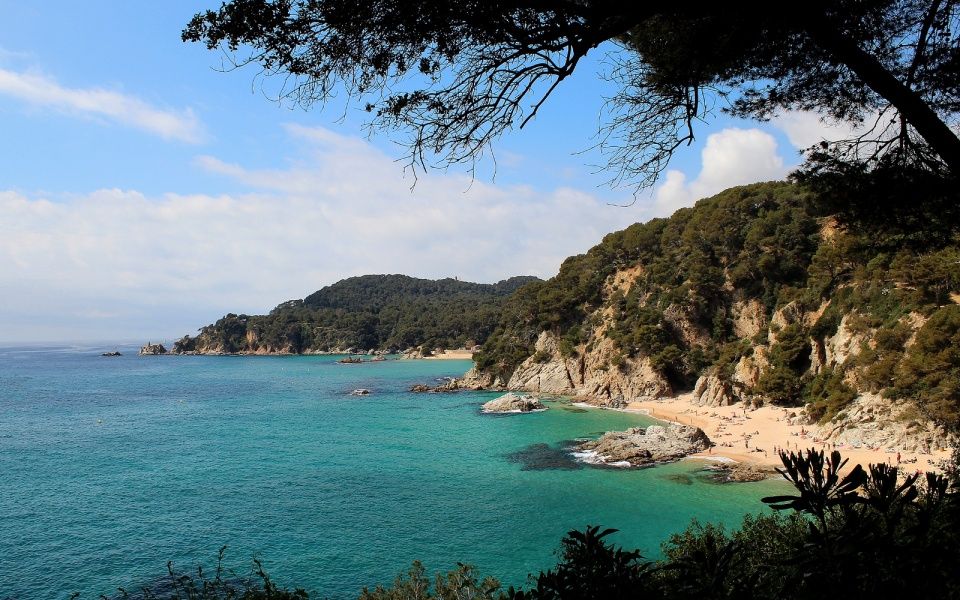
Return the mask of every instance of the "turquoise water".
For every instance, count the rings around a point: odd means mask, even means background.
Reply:
[[[745,513],[763,510],[758,498],[780,488],[778,483],[716,485],[699,479],[694,461],[636,471],[574,467],[559,448],[564,441],[651,422],[638,415],[553,404],[553,410],[528,415],[482,415],[478,408],[493,393],[411,394],[408,386],[462,373],[470,366],[465,361],[400,361],[341,366],[330,357],[137,357],[131,347],[118,359],[98,356],[110,348],[0,349],[0,598],[39,599],[67,598],[73,590],[90,599],[164,575],[168,559],[183,568],[214,561],[219,546],[228,544],[227,563],[241,571],[258,555],[279,583],[304,586],[322,597],[353,598],[364,585],[386,584],[418,558],[433,572],[467,562],[509,584],[523,584],[527,575],[554,565],[559,540],[567,530],[593,523],[620,529],[615,541],[655,557],[666,536],[685,527],[691,518],[736,524]],[[371,388],[370,396],[349,396],[350,389]]]

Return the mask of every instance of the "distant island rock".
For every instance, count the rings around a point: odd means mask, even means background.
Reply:
[[[667,426],[654,425],[606,433],[598,439],[585,442],[576,447],[575,455],[581,460],[591,464],[624,467],[639,467],[678,460],[688,455],[706,450],[712,444],[707,436],[700,428],[679,424],[671,424]]]
[[[101,354],[101,356],[106,357],[118,357],[123,355],[118,351],[113,351],[111,352],[105,352]]]
[[[141,347],[138,354],[141,355],[162,355],[168,353],[167,349],[160,343],[154,344],[150,342]]]
[[[510,392],[486,403],[482,407],[482,411],[486,413],[526,413],[548,409],[536,398],[529,396]]]

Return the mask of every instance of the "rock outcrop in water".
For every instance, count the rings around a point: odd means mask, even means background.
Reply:
[[[154,344],[150,342],[141,347],[139,351],[139,355],[162,355],[168,353],[167,349],[160,343]]]
[[[691,426],[679,424],[671,424],[666,426],[654,425],[606,433],[598,439],[585,442],[579,445],[576,450],[578,456],[584,461],[592,464],[629,467],[639,467],[678,460],[688,455],[706,450],[712,443],[701,429]]]
[[[456,392],[464,389],[460,379],[450,377],[452,378],[445,378],[444,382],[438,385],[434,386],[423,384],[416,384],[410,387],[409,391],[417,393],[435,393]]]
[[[512,393],[508,393],[484,404],[482,408],[483,412],[490,413],[525,413],[534,411],[545,410],[547,407],[542,404],[539,400],[533,397]]]

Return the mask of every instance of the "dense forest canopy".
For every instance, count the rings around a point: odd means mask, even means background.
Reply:
[[[907,167],[954,177],[960,169],[960,142],[954,129],[960,109],[960,29],[956,2],[949,0],[817,0],[791,5],[789,11],[771,10],[768,2],[740,2],[734,11],[724,3],[621,2],[613,0],[426,0],[415,2],[384,0],[230,0],[217,9],[197,14],[183,31],[183,39],[226,50],[238,64],[255,63],[284,81],[281,94],[305,106],[324,102],[342,90],[366,103],[376,126],[403,132],[413,165],[470,163],[485,151],[500,133],[525,124],[590,51],[609,41],[619,47],[610,76],[620,90],[610,101],[599,147],[608,152],[615,180],[652,185],[678,147],[693,140],[697,123],[708,117],[715,104],[733,115],[763,119],[786,110],[807,109],[845,122],[870,125],[862,136],[818,149],[817,164],[858,165],[863,169]]]
[[[515,277],[493,284],[477,284],[452,279],[428,280],[399,275],[368,275],[349,278],[317,291],[302,300],[293,300],[280,304],[267,315],[255,316],[228,314],[214,324],[203,327],[196,338],[186,337],[177,342],[174,351],[228,352],[280,352],[299,353],[307,351],[403,349],[422,346],[427,349],[460,347],[484,342],[499,317],[500,306],[505,298],[526,283],[537,280],[533,277]]]

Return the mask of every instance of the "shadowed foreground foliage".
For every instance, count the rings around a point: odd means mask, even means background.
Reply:
[[[223,561],[226,550],[226,545],[219,550],[217,565],[211,577],[202,566],[198,566],[195,572],[177,572],[174,568],[172,561],[167,563],[167,575],[135,589],[118,588],[116,594],[111,597],[100,595],[101,600],[308,600],[309,596],[305,590],[298,588],[291,591],[277,586],[263,568],[261,560],[254,558],[251,573],[247,576],[241,576],[223,567]],[[80,593],[74,593],[69,600],[78,600]]]
[[[809,450],[805,453],[780,453],[784,468],[778,471],[793,485],[797,493],[762,499],[775,513],[746,517],[738,531],[728,533],[722,526],[693,522],[686,530],[671,537],[664,545],[664,560],[647,561],[636,550],[625,550],[607,542],[606,538],[617,530],[590,526],[583,531],[570,531],[561,543],[559,564],[530,579],[529,589],[502,589],[497,579],[480,577],[473,568],[459,563],[456,569],[431,581],[418,561],[389,588],[363,589],[359,600],[538,600],[695,599],[748,598],[755,599],[888,598],[960,598],[960,528],[960,492],[954,472],[950,478],[932,473],[905,474],[886,464],[842,470],[846,464],[839,453]],[[225,579],[219,566],[214,577],[171,573],[164,586],[118,598],[169,600],[304,600],[307,592],[277,588],[256,561],[252,580]]]

